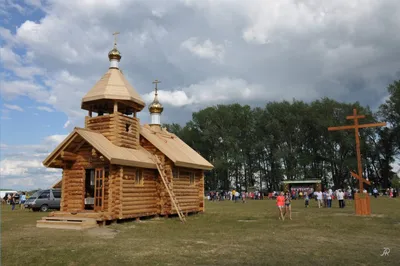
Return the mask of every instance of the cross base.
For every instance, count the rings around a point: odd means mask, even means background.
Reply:
[[[355,209],[356,215],[364,216],[368,216],[371,215],[370,200],[368,193],[355,193],[354,196],[355,205]]]

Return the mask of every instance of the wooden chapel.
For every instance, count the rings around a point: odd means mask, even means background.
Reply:
[[[56,227],[56,223],[66,223],[91,218],[99,222],[147,216],[177,214],[183,222],[187,213],[204,211],[204,170],[210,170],[214,167],[199,154],[175,135],[161,127],[160,120],[163,108],[158,99],[157,85],[160,81],[155,80],[155,97],[149,108],[152,124],[141,125],[137,115],[145,106],[144,101],[127,80],[119,68],[121,57],[115,42],[114,47],[108,54],[110,66],[106,73],[82,99],[81,108],[88,111],[84,128],[75,128],[66,138],[43,162],[46,167],[63,169],[61,189],[62,193],[60,211],[54,212],[36,223],[38,227]]]

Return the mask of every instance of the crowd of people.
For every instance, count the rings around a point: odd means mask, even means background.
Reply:
[[[24,204],[26,200],[26,194],[25,192],[22,192],[18,193],[8,193],[4,196],[2,200],[2,204],[7,204],[11,205],[11,209],[14,210],[15,210],[16,205],[20,205],[20,209],[24,209]]]
[[[225,191],[212,191],[206,194],[209,201],[220,201],[229,200],[235,202],[241,200],[244,204],[247,199],[257,200],[266,199],[276,199],[276,204],[279,211],[279,219],[283,221],[287,215],[291,221],[292,219],[292,213],[291,204],[292,200],[304,200],[304,205],[307,209],[310,205],[310,200],[315,199],[317,208],[331,208],[333,200],[337,200],[338,208],[345,208],[346,204],[346,200],[350,200],[354,199],[354,194],[358,193],[358,189],[352,189],[349,187],[346,189],[336,189],[338,190],[327,189],[323,190],[319,189],[315,191],[313,187],[292,187],[289,191],[283,192],[274,191],[265,195],[261,191],[249,192],[240,192],[235,190]],[[370,193],[364,189],[363,193],[367,193],[375,198],[385,195],[392,198],[397,197],[398,192],[396,189],[390,188],[383,192],[380,192],[374,187]]]
[[[236,202],[241,199],[243,203],[244,201],[245,203],[246,199],[260,200],[264,198],[264,194],[259,191],[251,192],[246,192],[244,191],[240,192],[233,189],[234,190],[226,191],[212,191],[208,193],[207,194],[207,199],[210,201],[221,201],[228,200]]]

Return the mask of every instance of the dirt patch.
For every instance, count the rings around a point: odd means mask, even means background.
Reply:
[[[383,218],[386,216],[382,214],[371,214],[370,217],[374,217]]]
[[[258,221],[254,219],[252,220],[238,220],[238,222],[254,222]]]
[[[102,227],[97,227],[99,228],[95,228],[89,229],[87,230],[87,234],[90,236],[103,238],[107,239],[111,239],[115,237],[120,231],[118,230]]]
[[[352,216],[355,214],[343,213],[335,213],[332,215],[339,216]]]

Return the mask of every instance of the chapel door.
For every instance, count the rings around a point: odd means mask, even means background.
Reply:
[[[105,173],[104,168],[96,168],[95,171],[95,191],[94,206],[94,210],[97,211],[101,211],[103,210],[104,202],[104,181]]]

